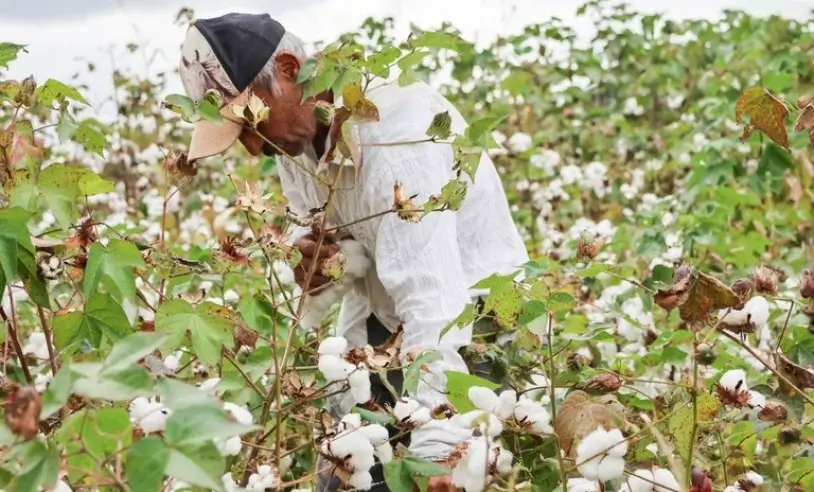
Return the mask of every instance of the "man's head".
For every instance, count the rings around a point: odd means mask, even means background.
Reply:
[[[198,122],[194,130],[188,157],[190,161],[223,153],[238,139],[252,155],[276,153],[266,139],[293,156],[301,155],[313,139],[318,126],[313,111],[313,102],[302,104],[302,87],[296,83],[299,70],[306,57],[303,43],[267,14],[244,14],[232,13],[220,17],[196,20],[189,28],[182,47],[180,74],[187,96],[199,101],[207,90],[214,89],[221,93],[228,104],[246,106],[250,92],[261,98],[270,109],[268,119],[258,125],[259,136],[249,127],[241,122],[228,106],[222,107],[223,123]]]

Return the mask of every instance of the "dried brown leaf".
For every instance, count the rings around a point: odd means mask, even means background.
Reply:
[[[674,284],[659,290],[654,296],[654,300],[657,304],[665,309],[669,310],[678,307],[681,319],[690,326],[699,326],[708,320],[712,312],[720,309],[731,308],[741,308],[744,300],[735,293],[732,289],[719,280],[702,272],[688,272],[681,267],[674,276]]]
[[[781,353],[777,352],[775,356],[778,370],[791,382],[800,389],[814,388],[814,368],[804,367],[797,364]]]
[[[42,406],[41,397],[34,387],[24,387],[18,389],[10,395],[5,406],[5,423],[14,434],[22,436],[24,439],[29,440],[35,439],[39,431],[39,423]]]
[[[621,418],[611,406],[593,401],[587,393],[578,390],[570,393],[559,408],[554,424],[554,428],[563,449],[569,455],[574,455],[576,448],[574,444],[595,430],[600,426],[607,430],[618,426]]]
[[[750,88],[744,91],[736,102],[736,122],[741,123],[745,115],[749,117],[749,126],[761,131],[782,147],[789,149],[788,137],[785,125],[785,119],[790,113],[784,104],[764,88],[759,86]]]

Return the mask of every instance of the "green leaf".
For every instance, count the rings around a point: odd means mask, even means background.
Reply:
[[[476,409],[469,399],[468,394],[469,388],[476,386],[482,386],[493,390],[498,389],[500,385],[479,377],[464,373],[453,371],[445,371],[446,379],[446,389],[449,401],[459,413],[464,413]]]
[[[106,408],[101,410],[89,412],[88,416],[82,429],[82,437],[85,450],[97,460],[101,460],[114,453],[129,446],[132,442],[132,431],[128,411],[122,408]]]
[[[2,283],[3,287],[18,277],[23,280],[26,290],[34,301],[39,305],[46,308],[50,308],[50,301],[45,285],[41,279],[35,261],[35,249],[32,243],[27,224],[31,215],[28,211],[15,207],[0,209],[0,270],[3,274]]]
[[[8,68],[8,63],[16,59],[21,51],[26,53],[25,47],[28,45],[23,45],[7,42],[2,42],[0,45],[0,67]]]
[[[115,191],[115,186],[113,182],[94,173],[95,174],[88,174],[80,178],[78,184],[78,188],[81,195],[86,196],[92,196],[111,192]]]
[[[552,293],[549,299],[549,307],[550,311],[555,312],[559,311],[568,310],[572,307],[574,300],[573,296],[566,292],[556,292]]]
[[[317,58],[307,58],[301,66],[299,71],[297,75],[296,84],[302,84],[311,77],[317,65]]]
[[[390,425],[394,423],[394,418],[389,414],[378,412],[374,412],[357,406],[356,411],[359,413],[363,420],[374,423],[385,425]]]
[[[439,361],[443,358],[441,353],[435,350],[431,350],[423,353],[415,360],[411,363],[404,373],[403,387],[403,391],[409,394],[414,394],[417,390],[420,379],[421,369],[425,364],[430,364],[434,362]]]
[[[54,79],[49,79],[37,89],[37,96],[39,101],[48,106],[51,107],[54,101],[61,103],[66,100],[73,100],[86,105],[89,104],[77,89]]]
[[[209,302],[205,302],[196,307],[179,298],[162,304],[159,308],[155,318],[155,329],[170,334],[173,342],[179,345],[189,331],[195,353],[203,363],[214,364],[219,360],[222,346],[232,342],[231,321],[218,313],[221,307]]]
[[[165,341],[166,336],[155,332],[135,332],[118,341],[114,346],[105,360],[103,364],[103,375],[105,371],[115,371],[136,363],[141,359],[155,350]]]
[[[39,193],[53,213],[59,224],[66,231],[76,219],[78,214],[76,203],[77,199],[81,194],[79,183],[86,176],[95,174],[89,168],[79,165],[58,164],[49,165],[40,173],[38,181]]]
[[[153,436],[148,436],[138,441],[127,451],[126,460],[125,476],[132,492],[154,492],[161,489],[165,470],[168,466],[170,459],[170,451],[161,439]]]
[[[93,348],[100,348],[103,336],[114,341],[123,338],[131,331],[130,324],[122,307],[108,294],[95,293],[87,301],[83,312],[72,312],[56,316],[53,321],[54,343],[59,350],[64,350],[71,346],[75,347],[85,339]]]
[[[197,105],[198,113],[202,119],[217,123],[223,122],[223,117],[220,113],[221,102],[221,97],[219,93],[213,90],[209,90],[205,94],[202,100]]]
[[[166,96],[163,102],[164,107],[178,114],[182,115],[185,120],[192,120],[195,115],[195,102],[190,98],[181,94],[171,94]]]
[[[202,444],[216,438],[229,438],[247,433],[258,428],[257,426],[237,424],[230,419],[230,414],[220,407],[206,405],[187,407],[173,412],[167,422],[164,436],[167,444],[177,446]]]
[[[224,487],[220,478],[224,470],[224,461],[213,444],[210,442],[203,446],[195,447],[186,447],[182,449],[171,449],[166,469],[166,474],[196,486],[219,492],[224,491]]]
[[[492,137],[491,133],[508,115],[501,116],[489,116],[478,119],[469,124],[464,135],[467,140],[473,145],[491,148],[498,146]]]
[[[152,379],[145,368],[140,366],[132,366],[125,369],[113,372],[107,371],[102,375],[102,363],[81,363],[70,366],[72,371],[76,374],[77,378],[73,386],[73,392],[77,395],[92,399],[102,399],[112,401],[128,401],[140,396],[154,396]]]
[[[82,145],[86,151],[92,152],[104,157],[104,151],[107,147],[108,143],[104,133],[96,121],[86,119],[81,122],[72,138],[78,143]]]
[[[212,406],[216,406],[215,402],[206,392],[202,391],[197,387],[174,379],[161,379],[156,385],[156,391],[161,397],[162,403],[171,410],[176,411],[181,409],[195,406],[200,407],[208,404]]]
[[[413,67],[421,62],[424,58],[430,54],[428,51],[413,51],[404,56],[398,60],[397,65],[401,70],[406,72],[410,71]]]
[[[100,283],[103,283],[111,295],[118,300],[124,300],[135,301],[136,294],[135,279],[132,269],[137,268],[145,268],[146,266],[142,257],[135,245],[118,239],[111,239],[107,247],[97,242],[92,245],[89,253],[83,281],[83,289],[88,296],[94,293]]]
[[[18,492],[36,492],[40,487],[53,486],[58,478],[59,468],[59,451],[56,449],[46,449],[43,443],[34,443],[22,450],[24,455],[17,458],[22,460],[23,466],[20,474],[13,479],[9,489]]]
[[[412,492],[414,482],[407,468],[403,465],[403,461],[395,459],[384,465],[384,469],[383,472],[386,484],[391,492]]]
[[[421,457],[414,455],[408,455],[404,457],[403,466],[411,475],[416,475],[424,477],[431,477],[449,475],[450,471],[448,468]]]
[[[448,110],[435,114],[428,128],[425,132],[427,136],[442,139],[447,139],[451,134],[451,118]]]
[[[460,51],[472,45],[455,34],[440,32],[429,31],[409,40],[408,44],[412,47],[424,47],[446,49]]]
[[[71,390],[76,377],[74,373],[64,365],[60,370],[57,371],[56,375],[49,384],[42,396],[42,401],[41,420],[44,420],[58,412],[67,402],[71,394]]]

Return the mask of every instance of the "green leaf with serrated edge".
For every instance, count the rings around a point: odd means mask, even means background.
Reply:
[[[69,99],[87,105],[89,104],[77,89],[55,79],[48,79],[45,83],[38,87],[36,92],[39,101],[48,106],[51,107],[54,101],[61,102]]]
[[[219,360],[222,346],[232,342],[232,321],[216,313],[220,307],[206,301],[195,308],[183,300],[177,299],[163,303],[156,314],[155,321],[156,330],[169,334],[173,344],[179,345],[189,332],[195,353],[203,363],[215,363]]]
[[[128,447],[132,442],[132,430],[128,411],[122,408],[105,408],[89,414],[82,429],[82,438],[84,447],[88,454],[99,460]]]
[[[67,367],[63,365],[63,367],[57,371],[56,376],[50,381],[46,390],[42,395],[42,401],[41,420],[44,420],[58,412],[67,402],[71,394],[73,384],[77,376]]]
[[[467,304],[459,316],[442,329],[439,337],[439,341],[450,331],[455,328],[463,328],[474,322],[477,316],[476,309],[473,304]]]
[[[412,47],[423,47],[447,49],[451,50],[458,51],[472,45],[459,36],[454,34],[435,31],[427,31],[409,40],[408,44]]]
[[[413,51],[404,56],[398,60],[397,65],[402,71],[408,71],[416,65],[420,63],[424,58],[430,54],[428,51]]]
[[[307,58],[302,64],[299,70],[297,75],[296,84],[301,84],[310,78],[314,71],[317,66],[317,58]]]
[[[35,250],[28,229],[28,222],[31,215],[28,211],[15,207],[0,209],[0,266],[4,276],[4,283],[9,284],[16,278],[22,279],[26,290],[34,301],[39,305],[46,308],[50,308],[50,300],[44,283],[40,278],[35,261]]]
[[[440,352],[434,350],[430,350],[423,353],[408,366],[404,373],[403,390],[408,394],[414,394],[417,390],[422,370],[421,367],[426,364],[430,364],[434,362],[439,361],[443,358]]]
[[[91,295],[98,287],[100,283],[104,285],[112,296],[120,300],[126,299],[134,303],[136,295],[135,277],[133,272],[133,268],[145,268],[144,261],[135,244],[116,239],[111,239],[106,247],[97,242],[92,245],[89,253],[83,281],[83,289],[86,295]]]
[[[464,373],[453,371],[445,371],[446,383],[445,387],[449,401],[459,413],[463,413],[477,409],[469,399],[468,394],[469,389],[474,386],[482,386],[493,390],[498,389],[500,385],[479,377]]]
[[[127,450],[126,459],[125,475],[131,492],[154,492],[160,489],[163,482],[164,472],[169,462],[170,450],[159,437],[147,436],[134,444]]]
[[[166,468],[166,474],[193,485],[217,492],[224,492],[224,487],[221,478],[225,468],[225,462],[214,445],[210,442],[204,445],[192,447],[186,446],[180,449],[170,449],[169,458]]]
[[[403,460],[403,467],[412,475],[416,475],[426,477],[431,477],[448,475],[450,473],[450,469],[441,465],[415,455],[406,455]]]
[[[64,350],[70,347],[76,348],[84,339],[94,347],[99,349],[103,336],[113,341],[118,340],[126,336],[131,330],[130,324],[122,307],[106,294],[97,293],[89,297],[82,312],[76,311],[56,316],[53,321],[54,343],[59,350]]]
[[[86,196],[94,196],[115,191],[115,186],[113,182],[100,176],[101,175],[95,174],[89,174],[81,177],[78,183],[78,188],[81,195]]]
[[[184,408],[209,405],[212,406],[218,406],[217,401],[212,398],[208,393],[199,389],[199,388],[175,379],[161,379],[156,384],[155,389],[158,395],[160,395],[162,403],[171,410],[176,411]]]

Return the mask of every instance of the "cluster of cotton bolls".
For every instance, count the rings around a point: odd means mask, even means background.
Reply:
[[[644,469],[635,471],[625,482],[621,487],[619,492],[673,492],[682,490],[672,471],[658,467],[651,470]]]
[[[771,335],[768,323],[770,315],[770,305],[764,296],[754,296],[747,301],[742,309],[723,309],[719,311],[719,320],[724,328],[748,325],[752,325],[757,332],[761,344],[760,349],[768,349],[771,339]]]
[[[625,455],[628,449],[628,444],[624,437],[619,429],[606,430],[600,426],[592,432],[583,438],[577,447],[577,453],[576,460],[578,469],[584,478],[604,482],[620,477],[624,472],[625,466]]]
[[[517,393],[513,390],[503,390],[499,396],[489,388],[473,386],[468,390],[468,396],[470,400],[477,409],[460,415],[459,424],[467,428],[478,428],[482,434],[492,437],[498,437],[503,431],[503,422],[513,419],[521,425],[528,425],[532,432],[540,434],[553,432],[550,422],[551,417],[547,410],[542,404],[523,395],[518,399]]]
[[[393,456],[393,451],[389,439],[389,434],[386,428],[379,424],[362,425],[360,414],[348,414],[340,420],[338,432],[335,436],[323,442],[320,449],[321,454],[351,473],[348,483],[358,490],[369,490],[372,486],[372,477],[370,470],[375,464],[376,457],[383,464],[390,462]]]
[[[371,399],[370,373],[366,366],[362,363],[355,365],[341,357],[347,348],[347,340],[343,337],[328,337],[320,343],[318,350],[318,368],[327,382],[333,382],[348,381],[351,394],[357,404],[363,404]]]
[[[505,475],[512,471],[513,454],[491,438],[485,435],[480,435],[469,440],[465,455],[458,461],[452,471],[451,477],[453,485],[463,488],[465,492],[482,492],[491,481],[493,474]]]
[[[242,448],[242,441],[240,435],[227,438],[217,438],[213,440],[221,455],[226,456],[235,456],[239,454]],[[253,420],[251,412],[245,407],[229,402],[224,402],[223,407],[231,416],[233,420],[239,424],[248,426],[252,424]]]
[[[625,198],[632,201],[644,189],[645,183],[645,170],[640,168],[632,169],[630,182],[624,183],[620,186],[620,191]]]

